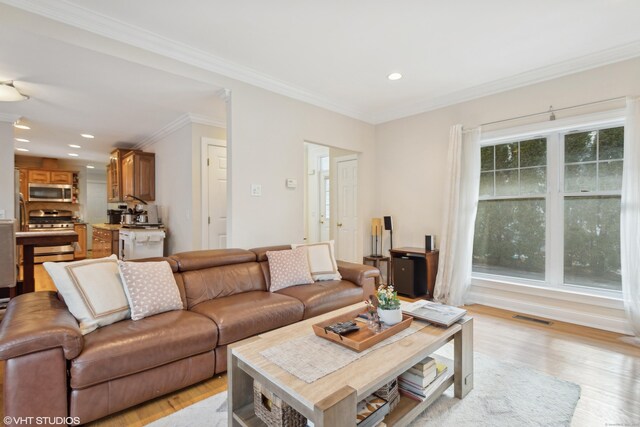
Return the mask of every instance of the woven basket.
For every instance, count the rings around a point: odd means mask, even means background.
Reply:
[[[398,383],[397,378],[394,379],[376,391],[374,394],[379,397],[388,401],[389,403],[389,410],[392,411],[396,407],[399,402],[399,398]]]
[[[303,427],[307,425],[307,419],[270,391],[265,388],[259,382],[254,381],[253,385],[254,395],[254,409],[256,416],[264,422],[270,427]]]

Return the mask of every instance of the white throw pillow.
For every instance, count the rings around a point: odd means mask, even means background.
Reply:
[[[307,260],[307,250],[304,246],[298,249],[274,251],[267,251],[266,255],[268,259],[271,280],[270,291],[272,292],[292,286],[313,283],[313,279],[309,270],[309,264]]]
[[[340,280],[342,277],[338,271],[337,263],[335,258],[334,249],[334,242],[332,239],[331,241],[308,244],[291,244],[292,248],[306,247],[308,251],[308,260],[310,269],[312,276],[315,281],[335,280]]]
[[[131,310],[131,320],[139,320],[152,315],[175,310],[183,310],[183,305],[177,284],[168,261],[152,262],[127,262],[119,261],[118,265],[122,281]]]
[[[105,258],[91,259],[73,262],[45,262],[43,265],[51,277],[57,289],[62,295],[69,310],[79,322],[81,333],[85,335],[100,327],[105,326],[129,318],[130,313],[129,306],[120,278],[116,254]]]

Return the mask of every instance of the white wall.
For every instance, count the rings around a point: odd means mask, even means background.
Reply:
[[[13,129],[12,123],[0,121],[0,211],[4,211],[4,218],[15,218],[15,212],[14,208],[15,202],[15,188],[14,183],[15,179],[14,170],[14,152]]]
[[[438,243],[441,236],[442,212],[445,196],[443,188],[447,165],[446,161],[449,127],[458,122],[469,128],[479,124],[547,110],[551,104],[556,108],[570,106],[627,95],[640,95],[640,58],[638,58],[463,103],[426,113],[382,124],[376,127],[378,199],[376,211],[381,215],[394,215],[394,246],[424,246],[423,234],[436,234]],[[540,298],[515,293],[502,286],[500,290],[474,286],[472,290],[475,300],[488,305],[527,312],[582,324],[624,332],[626,328],[621,303],[587,298],[574,298],[574,302],[561,299],[553,301],[553,293],[546,293]],[[600,110],[623,107],[624,102],[614,103],[556,114],[558,118]],[[515,126],[524,122],[513,122],[500,125],[504,128]],[[484,130],[496,130],[496,125]]]

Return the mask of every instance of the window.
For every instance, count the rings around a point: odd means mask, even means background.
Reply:
[[[481,149],[481,169],[478,210],[476,219],[473,254],[473,270],[475,275],[490,275],[505,276],[517,280],[533,280],[553,286],[578,286],[619,291],[621,287],[620,270],[620,196],[622,169],[624,129],[621,125],[607,126],[549,132],[541,136],[502,140],[496,144],[484,145]]]

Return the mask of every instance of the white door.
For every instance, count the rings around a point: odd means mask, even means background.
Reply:
[[[358,166],[357,159],[337,161],[337,224],[336,255],[338,259],[353,262],[357,262],[356,256],[357,226],[358,222],[357,213],[357,174]]]
[[[207,247],[210,249],[219,249],[226,248],[227,244],[227,147],[212,145],[207,145],[208,160],[207,164],[208,200],[208,243]]]
[[[330,180],[329,171],[321,171],[320,184],[320,237],[319,241],[328,241],[330,237]]]

